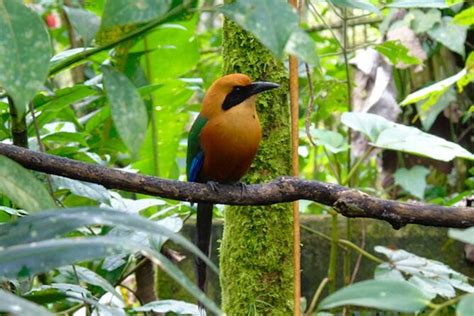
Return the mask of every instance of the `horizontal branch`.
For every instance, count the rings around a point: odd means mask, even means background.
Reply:
[[[360,191],[334,184],[304,180],[292,177],[282,177],[265,184],[247,185],[244,190],[240,186],[220,185],[217,191],[206,184],[184,182],[137,174],[86,163],[33,151],[12,145],[0,143],[0,154],[8,157],[29,169],[79,180],[100,184],[109,189],[117,189],[177,200],[193,202],[208,202],[235,205],[265,205],[293,201],[301,199],[309,200],[332,207],[339,213],[348,217],[363,217],[384,220],[390,223],[396,228],[412,223],[430,226],[455,227],[461,228],[474,226],[474,208],[464,207],[447,207],[409,203],[381,199],[370,196]]]

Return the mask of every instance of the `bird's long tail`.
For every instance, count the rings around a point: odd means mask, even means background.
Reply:
[[[197,246],[205,255],[209,257],[211,241],[212,220],[213,210],[213,204],[207,203],[198,203],[197,210],[196,235],[196,242]],[[204,261],[196,257],[196,274],[197,284],[200,289],[205,293],[206,279],[206,265]]]

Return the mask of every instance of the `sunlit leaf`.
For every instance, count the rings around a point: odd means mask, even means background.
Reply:
[[[424,198],[424,194],[426,187],[426,177],[429,173],[428,169],[422,166],[415,166],[410,169],[402,168],[398,169],[394,174],[395,184],[400,185],[404,189],[414,196],[420,199],[420,200]]]
[[[310,132],[314,142],[318,145],[323,145],[329,152],[336,153],[341,152],[347,150],[348,146],[346,141],[342,135],[336,132],[328,130],[317,129],[311,126]]]
[[[456,143],[450,142],[442,138],[423,132],[417,128],[391,122],[378,115],[366,113],[345,112],[342,116],[341,121],[349,127],[362,133],[368,137],[372,146],[376,147],[404,152],[427,157],[438,160],[445,161],[449,161],[457,157],[474,160],[474,155]]]
[[[474,24],[474,8],[472,5],[471,7],[464,10],[455,15],[452,21],[452,23],[460,25],[469,26],[473,24]]]
[[[466,40],[467,32],[467,27],[458,25],[452,23],[452,17],[444,16],[441,23],[436,24],[432,29],[428,31],[429,36],[442,44],[452,51],[457,53],[464,57],[465,53],[465,49],[464,45]]]
[[[49,35],[43,22],[38,15],[23,5],[22,1],[0,0],[0,86],[5,89],[14,102],[16,108],[21,118],[25,111],[28,102],[32,99],[34,95],[43,85],[48,73],[49,60],[51,53]]]
[[[397,65],[400,63],[407,65],[414,65],[422,63],[418,58],[410,55],[410,51],[399,41],[385,41],[384,43],[380,44],[374,46],[374,49],[388,58],[393,65]]]
[[[120,136],[133,155],[137,154],[140,147],[143,142],[147,128],[148,122],[148,118],[145,105],[137,90],[130,80],[123,74],[111,67],[103,65],[102,69],[104,77],[104,84],[108,100],[110,104],[112,117]]]
[[[463,242],[469,244],[474,244],[474,227],[469,227],[471,228],[463,229],[455,229],[453,228],[449,229],[448,234],[449,237]]]
[[[448,6],[445,1],[446,0],[395,0],[389,4],[387,4],[388,7],[405,8],[447,8]]]
[[[350,285],[341,289],[322,300],[317,309],[328,309],[346,305],[350,305],[381,309],[386,310],[413,313],[422,310],[431,300],[421,291],[406,281],[384,280],[369,280]]]
[[[453,102],[456,101],[456,94],[454,88],[447,88],[447,91],[438,98],[436,102],[432,103],[432,98],[429,98],[425,101],[421,101],[416,104],[417,109],[423,129],[426,131],[428,131],[434,123],[439,114]]]
[[[0,192],[12,200],[15,204],[29,212],[33,212],[48,209],[55,208],[56,206],[45,186],[27,170],[17,163],[0,154]]]
[[[53,182],[57,188],[68,189],[74,194],[79,196],[86,197],[99,202],[106,203],[110,203],[110,193],[106,188],[101,185],[96,184],[87,182],[80,181],[58,176],[52,176]]]
[[[52,316],[55,315],[51,313],[44,308],[19,297],[13,294],[0,289],[0,312],[10,313],[14,315],[24,315],[47,316]]]

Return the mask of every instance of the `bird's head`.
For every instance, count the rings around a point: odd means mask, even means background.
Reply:
[[[280,87],[277,83],[259,81],[253,82],[247,75],[236,73],[234,74],[226,75],[215,81],[208,90],[203,101],[203,108],[201,113],[208,118],[221,114],[237,106],[245,104],[255,107],[255,100],[254,96],[262,92]]]

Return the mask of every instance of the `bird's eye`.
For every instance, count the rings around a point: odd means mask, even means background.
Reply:
[[[240,86],[236,86],[236,88],[235,86],[233,90],[236,92],[240,92],[242,90]]]

